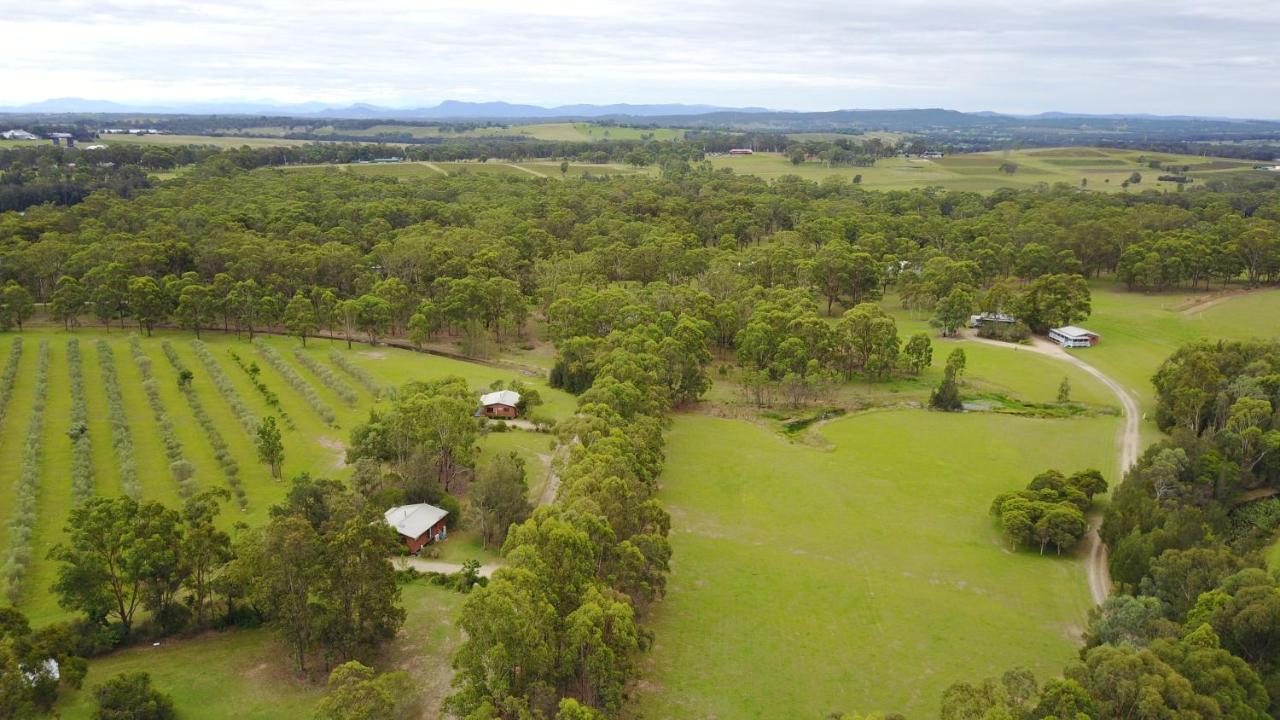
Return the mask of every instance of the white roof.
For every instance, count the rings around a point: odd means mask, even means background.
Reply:
[[[394,507],[384,513],[385,521],[399,533],[404,536],[416,539],[424,534],[437,523],[448,515],[448,511],[425,503],[414,504]]]
[[[1097,334],[1086,329],[1075,326],[1065,326],[1058,328],[1053,328],[1052,331],[1067,337],[1078,338],[1093,336],[1097,337]]]
[[[494,405],[498,404],[512,406],[517,406],[520,400],[520,393],[510,390],[502,390],[481,395],[480,401],[482,406]]]

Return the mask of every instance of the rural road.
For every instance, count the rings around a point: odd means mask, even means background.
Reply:
[[[1070,363],[1102,382],[1116,397],[1121,405],[1123,420],[1119,441],[1119,476],[1113,479],[1112,486],[1116,485],[1127,471],[1137,460],[1141,445],[1139,423],[1140,414],[1137,402],[1133,395],[1118,382],[1093,366],[1055,344],[1040,338],[1033,338],[1031,346],[1022,346],[966,335],[970,340],[996,346],[1015,349],[1022,348]],[[1102,519],[1100,513],[1094,512],[1089,516],[1089,531],[1085,539],[1086,571],[1091,595],[1095,604],[1101,605],[1110,594],[1112,585],[1109,572],[1107,547],[1101,540],[1098,532]]]
[[[459,563],[454,563],[410,557],[398,557],[393,559],[393,563],[398,569],[402,569],[411,567],[421,572],[454,573],[461,571],[463,566]],[[488,578],[503,565],[496,563],[491,563],[480,566],[479,575]]]

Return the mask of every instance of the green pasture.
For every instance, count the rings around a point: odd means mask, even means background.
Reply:
[[[129,350],[128,331],[83,328],[70,332],[40,329],[25,332],[18,382],[0,430],[0,491],[10,497],[17,478],[34,401],[33,377],[41,339],[50,340],[50,379],[43,437],[41,482],[32,552],[33,561],[19,606],[37,625],[67,616],[49,590],[57,565],[45,559],[49,548],[59,541],[72,503],[70,477],[71,442],[67,435],[70,406],[66,342],[72,336],[80,340],[88,407],[90,440],[96,489],[101,495],[123,492],[112,447],[107,398],[100,377],[97,338],[106,338],[112,350],[129,421],[143,496],[177,507],[182,500],[170,475],[157,423],[142,387],[142,378]],[[330,361],[329,351],[336,349],[385,384],[398,386],[410,381],[460,375],[479,392],[497,380],[521,379],[537,387],[545,403],[537,413],[562,418],[574,409],[573,397],[548,387],[541,378],[523,376],[515,370],[396,349],[313,339],[305,351],[356,390],[360,400],[351,406],[294,357],[295,338],[268,335],[265,340],[299,373],[336,412],[333,426],[326,423],[247,340],[219,332],[205,332],[204,341],[246,405],[259,419],[278,412],[270,408],[229,354],[235,351],[246,364],[256,361],[264,383],[277,394],[292,426],[282,421],[285,449],[284,478],[308,471],[314,476],[346,478],[345,449],[352,427],[364,420],[376,401],[372,394]],[[208,440],[177,383],[178,374],[162,350],[161,341],[168,339],[193,378],[195,394],[232,450],[247,497],[247,507],[242,510],[233,502],[224,507],[223,522],[228,529],[239,520],[253,525],[265,520],[269,507],[283,499],[288,482],[274,479],[258,460],[253,438],[242,428],[193,349],[190,332],[160,331],[142,342],[166,410],[182,444],[185,458],[195,466],[197,487],[230,487]],[[488,435],[480,441],[482,455],[503,449],[520,452],[529,465],[531,486],[540,487],[546,478],[537,453],[549,453],[549,436],[521,431]],[[0,363],[10,350],[11,332],[0,339]],[[12,504],[0,502],[0,526],[7,525]],[[0,554],[6,550],[8,533],[0,533]]]
[[[184,146],[189,145],[211,145],[223,148],[296,146],[307,144],[314,141],[280,138],[236,136],[228,135],[191,135],[169,134],[136,135],[122,134],[109,134],[100,136],[94,143],[111,144],[143,144]]]
[[[986,677],[1020,665],[1050,676],[1074,657],[1090,604],[1082,560],[1010,551],[986,511],[994,494],[1024,485],[1036,473],[1055,466],[1064,471],[1114,466],[1117,417],[1047,420],[978,413],[954,414],[898,409],[851,416],[820,427],[827,449],[793,442],[749,422],[680,415],[669,434],[660,501],[673,515],[673,562],[667,597],[655,610],[652,625],[656,639],[638,686],[638,710],[645,718],[820,718],[834,712],[897,711],[916,718],[936,715],[941,691],[953,681]]]
[[[1155,400],[1150,380],[1160,363],[1184,343],[1201,338],[1249,339],[1254,337],[1271,338],[1280,336],[1280,291],[1266,289],[1243,293],[1238,289],[1208,293],[1186,291],[1146,294],[1126,291],[1122,285],[1099,281],[1092,285],[1092,316],[1079,324],[1101,334],[1099,346],[1073,352],[1123,384],[1138,398],[1143,412],[1149,415],[1143,426],[1145,434],[1155,437],[1153,412]]]
[[[1188,175],[1200,182],[1220,174],[1249,171],[1253,163],[1226,159],[1126,150],[1071,147],[948,155],[938,159],[895,157],[881,159],[872,167],[830,167],[819,161],[809,161],[796,165],[781,153],[758,153],[748,156],[719,155],[709,158],[713,166],[772,179],[792,174],[816,182],[832,176],[850,182],[855,175],[862,175],[861,185],[869,189],[902,190],[926,186],[936,186],[954,190],[985,192],[1001,188],[1027,188],[1042,183],[1064,183],[1079,187],[1084,179],[1090,191],[1121,192],[1123,182],[1135,171],[1143,174],[1142,182],[1127,188],[1131,193],[1150,189],[1176,191],[1177,183],[1157,181],[1156,177],[1168,171],[1149,168],[1148,161],[1158,160],[1171,165],[1191,165]],[[1010,162],[1018,167],[1014,173],[1001,172],[1000,166]]]
[[[119,672],[149,671],[155,688],[172,696],[179,716],[185,720],[267,720],[309,717],[325,691],[323,672],[314,678],[300,677],[291,664],[291,655],[268,630],[239,630],[231,632],[209,633],[190,638],[164,640],[158,647],[139,646],[92,660],[81,691],[63,690],[56,709],[64,720],[92,718],[95,708],[91,689]],[[375,664],[379,670],[403,670],[409,673],[422,699],[422,717],[437,717],[451,677],[449,659],[462,637],[452,621],[465,596],[418,580],[403,587],[402,600],[408,615],[401,632]]]

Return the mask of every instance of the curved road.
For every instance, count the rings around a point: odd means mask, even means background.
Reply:
[[[1119,440],[1119,464],[1120,478],[1136,462],[1141,447],[1139,424],[1140,413],[1137,401],[1130,392],[1119,383],[1096,368],[1053,343],[1039,338],[1034,338],[1030,346],[1011,345],[1003,342],[979,338],[974,335],[967,335],[968,339],[990,345],[1014,349],[1023,348],[1070,363],[1102,382],[1116,397],[1122,407],[1123,423]],[[1089,531],[1085,539],[1086,569],[1091,596],[1095,604],[1101,605],[1111,593],[1111,580],[1109,572],[1107,549],[1098,533],[1102,518],[1100,514],[1095,512],[1089,518]]]

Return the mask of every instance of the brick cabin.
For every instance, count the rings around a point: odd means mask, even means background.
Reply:
[[[396,530],[410,551],[416,555],[425,545],[444,540],[447,536],[446,519],[449,511],[424,503],[393,507],[384,513],[386,523]]]
[[[520,394],[511,390],[502,390],[481,395],[479,413],[487,418],[504,419],[512,419],[518,416],[518,405],[520,401]]]

